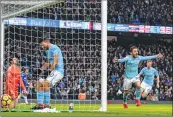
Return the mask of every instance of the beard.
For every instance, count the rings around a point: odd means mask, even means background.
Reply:
[[[138,54],[132,56],[135,58],[139,57],[138,56]]]

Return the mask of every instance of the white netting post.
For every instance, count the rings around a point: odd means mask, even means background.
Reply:
[[[3,60],[4,56],[4,26],[3,19],[2,21],[0,17],[0,57],[1,55],[0,60],[0,97],[3,93],[3,72],[4,58]],[[1,106],[1,102],[0,100],[0,104]]]
[[[107,0],[102,0],[101,7],[101,28],[102,26],[101,31],[101,107],[102,105],[101,110],[102,111],[104,112],[107,111]]]

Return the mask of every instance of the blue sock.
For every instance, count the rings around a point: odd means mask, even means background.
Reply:
[[[37,92],[37,104],[43,104],[44,100],[44,92]]]
[[[123,93],[123,100],[124,104],[127,104],[128,94]]]
[[[44,104],[49,105],[50,103],[50,92],[44,92]]]
[[[140,100],[141,97],[140,88],[136,88],[136,99]]]

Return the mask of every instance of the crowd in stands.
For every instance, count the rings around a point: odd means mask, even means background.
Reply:
[[[37,11],[32,12],[25,15],[22,16],[24,17],[28,17],[39,18],[48,19],[65,20],[75,20],[86,21],[101,22],[101,0],[65,0],[65,3],[64,1],[44,8]]]
[[[159,59],[153,60],[153,67],[157,69],[159,71],[160,83],[160,87],[158,90],[156,87],[156,79],[154,85],[154,86],[152,90],[147,98],[147,100],[172,100],[172,80],[173,76],[172,71],[172,66],[173,62],[172,58],[173,52],[170,50],[172,50],[171,43],[164,41],[158,41],[158,43],[149,45],[141,44],[135,44],[139,49],[139,54],[143,56],[155,55],[156,54],[161,53],[165,56],[164,57],[163,59]],[[112,62],[112,58],[115,56],[118,58],[122,58],[129,54],[129,48],[133,45],[125,46],[119,46],[115,40],[111,40],[109,41],[108,42],[108,99],[112,100],[117,99],[122,99],[122,94],[118,93],[121,91],[122,91],[123,80],[124,68],[124,63],[113,64]],[[134,92],[135,94],[135,87],[133,87],[129,96],[129,99],[133,100],[135,97]],[[142,61],[139,66],[139,70],[146,66],[146,61]],[[142,81],[143,77],[141,77],[141,79]]]
[[[133,24],[133,23],[137,24],[156,25],[168,26],[172,26],[173,18],[173,6],[172,8],[173,1],[171,0],[131,0],[109,0],[108,3],[108,22],[112,23],[129,24]]]
[[[173,18],[173,6],[172,8],[173,1],[171,0],[119,0],[108,0],[108,23],[129,24],[139,24],[165,26],[172,26]],[[32,17],[48,19],[67,20],[77,20],[86,21],[101,22],[101,0],[66,0],[65,2],[61,2],[46,8],[33,12],[29,13],[24,17]]]

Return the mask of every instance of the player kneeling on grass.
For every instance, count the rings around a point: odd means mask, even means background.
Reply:
[[[157,88],[159,88],[159,75],[157,70],[152,67],[152,62],[153,61],[149,60],[147,62],[147,67],[143,68],[140,73],[136,76],[136,78],[140,78],[141,75],[144,75],[144,80],[142,81],[141,88],[141,94],[142,98],[148,97],[147,96],[151,90],[153,85],[154,80],[154,76],[158,77],[157,78]]]
[[[47,76],[46,80],[45,80],[41,78],[39,80],[37,83],[37,105],[31,109],[37,109],[50,108],[50,86],[53,86],[64,77],[64,69],[63,56],[61,51],[60,48],[53,44],[51,44],[49,40],[44,40],[40,42],[40,46],[41,46],[43,50],[46,50],[47,58],[48,61],[44,63],[42,67],[41,68],[37,70],[37,74],[41,74],[44,69],[48,68],[47,72]]]
[[[6,75],[6,83],[5,94],[7,94],[12,97],[13,100],[11,104],[4,108],[16,108],[16,107],[18,103],[18,90],[19,86],[18,88],[19,84],[21,86],[23,91],[26,96],[27,94],[27,92],[23,82],[20,76],[21,76],[21,70],[19,66],[17,66],[18,62],[18,59],[16,58],[12,58],[10,62],[11,62],[11,64],[7,70]]]

